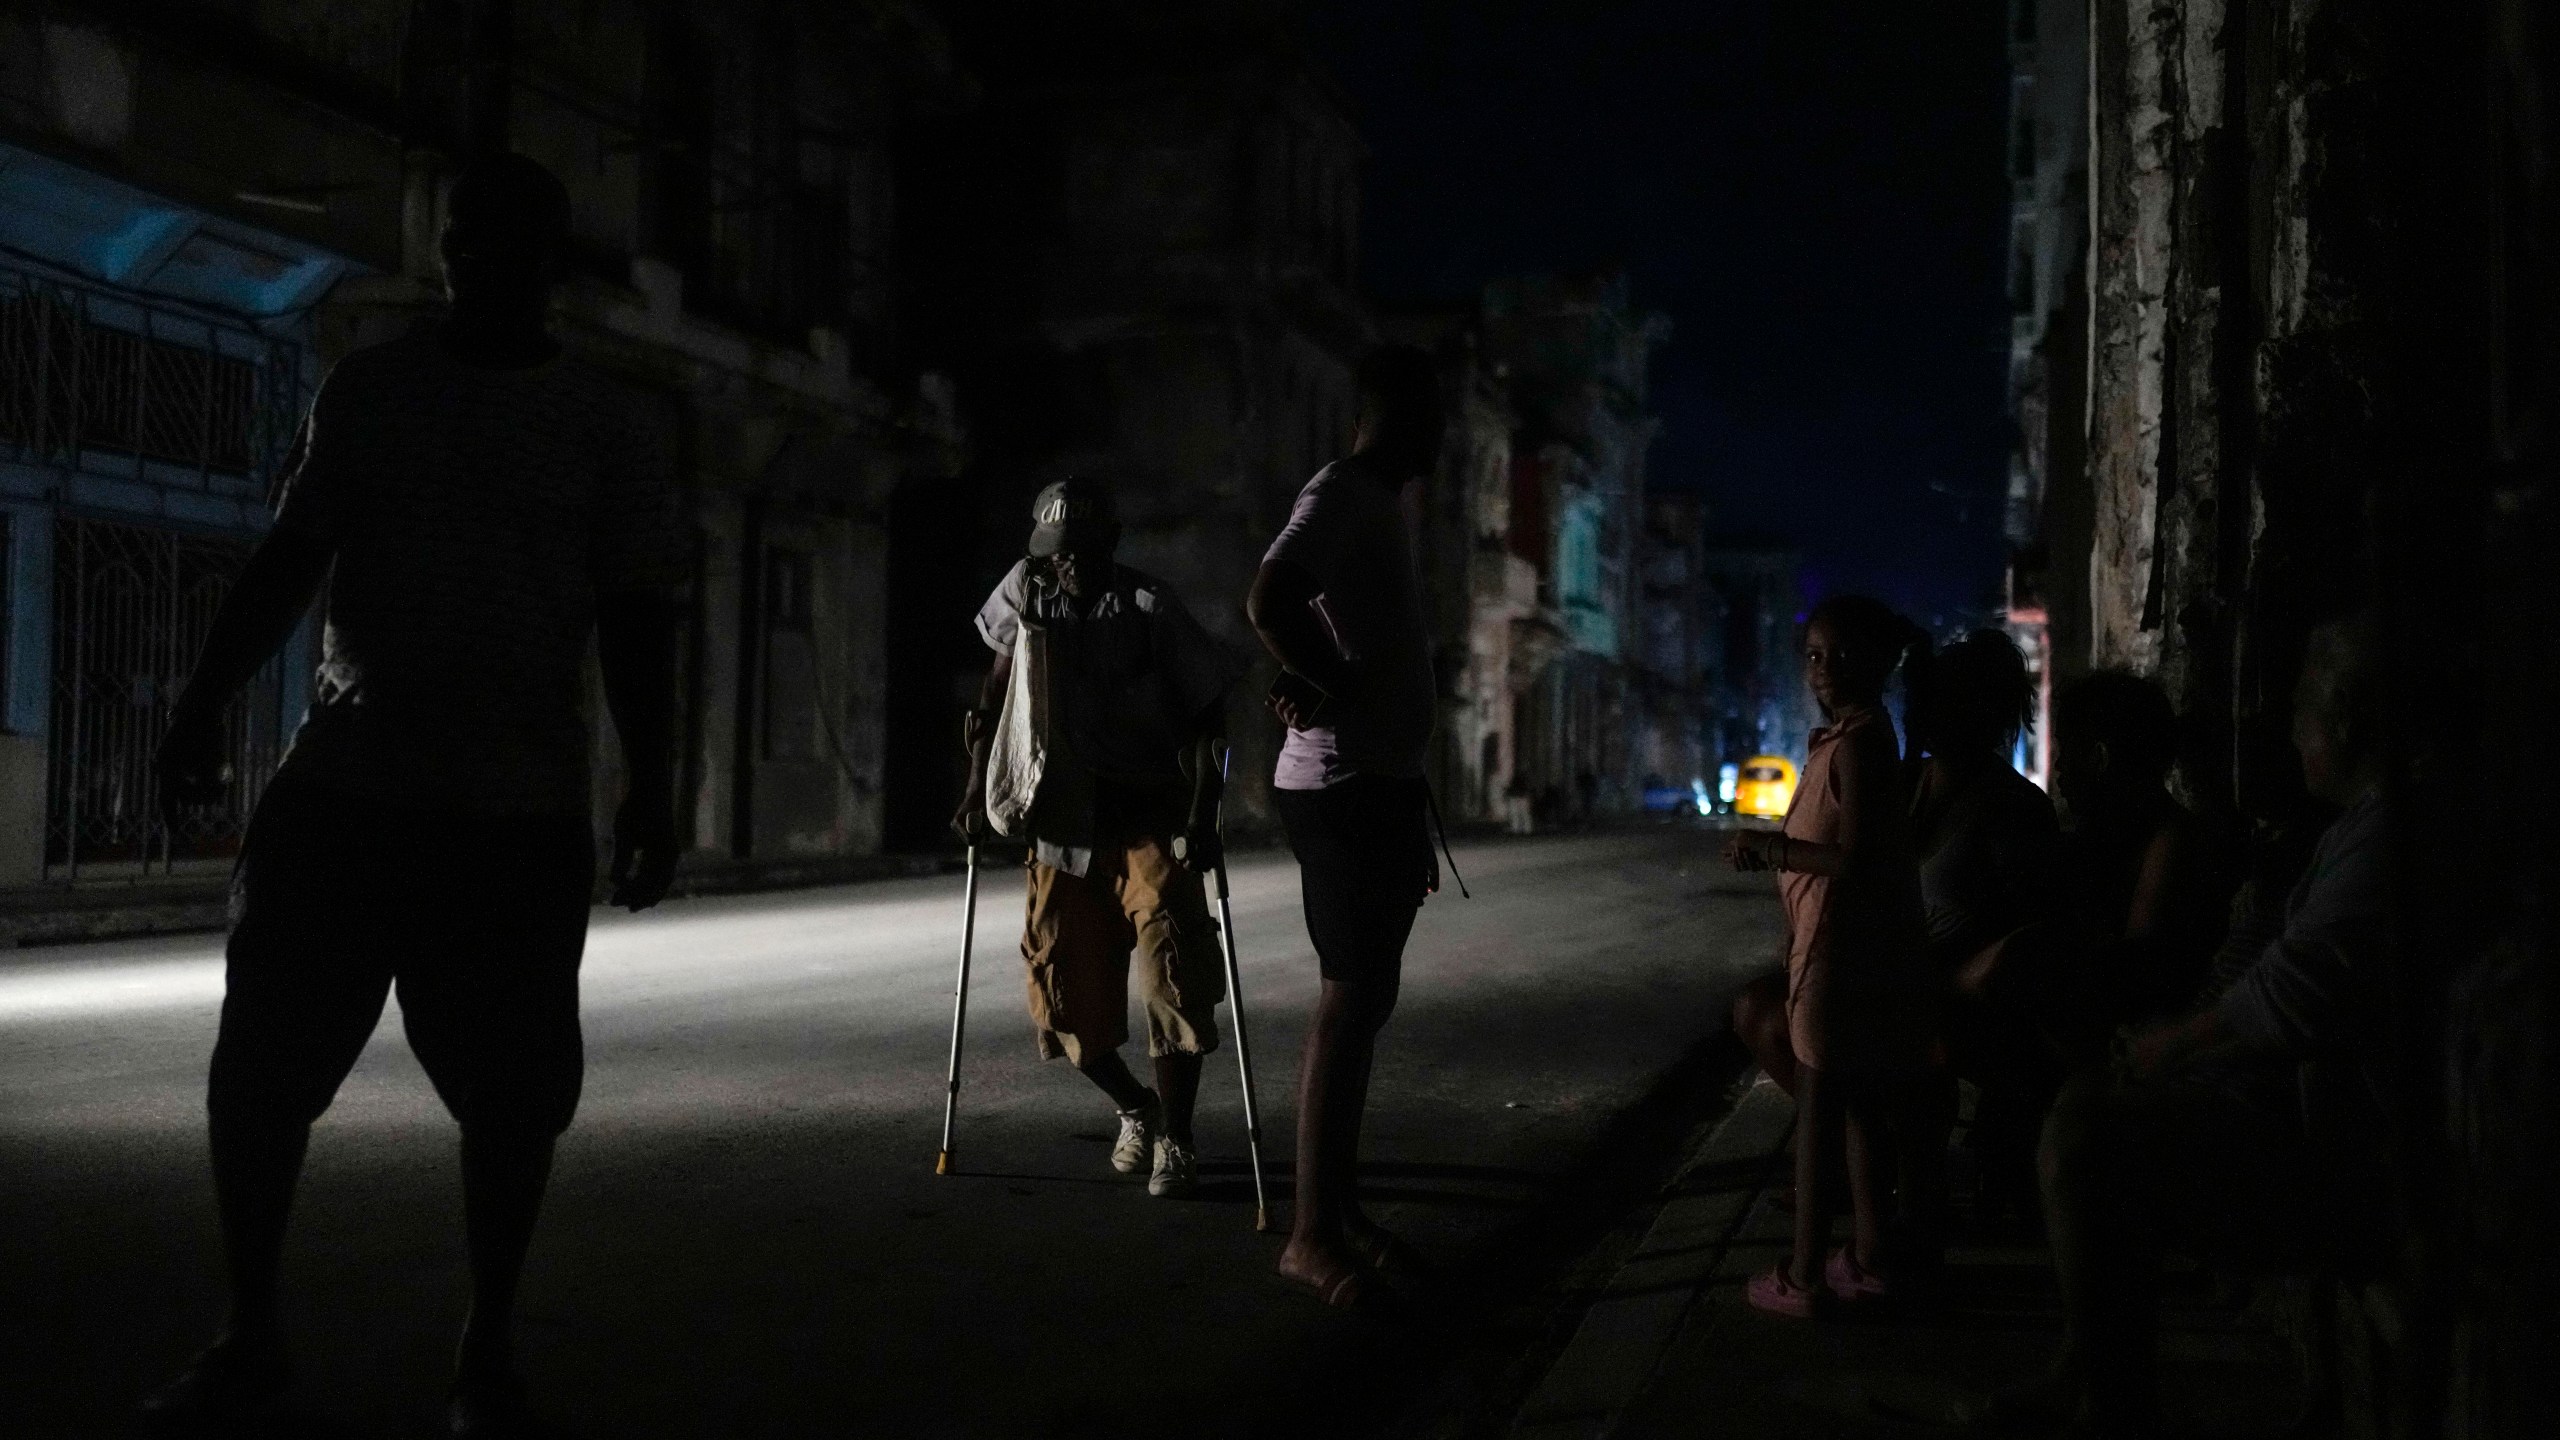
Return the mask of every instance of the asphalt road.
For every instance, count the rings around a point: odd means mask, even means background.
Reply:
[[[1109,1107],[1069,1069],[1034,1058],[1015,953],[1020,880],[1005,870],[985,887],[956,1177],[933,1175],[961,886],[956,877],[675,902],[640,918],[599,913],[584,969],[590,1073],[526,1281],[523,1361],[545,1401],[586,1437],[1354,1434],[1405,1383],[1381,1322],[1333,1314],[1270,1274],[1280,1238],[1254,1233],[1232,1052],[1216,1056],[1202,1098],[1203,1197],[1161,1202],[1107,1168]],[[1457,856],[1477,897],[1435,899],[1419,922],[1374,1089],[1366,1188],[1380,1216],[1445,1262],[1481,1261],[1592,1159],[1605,1127],[1718,1026],[1717,999],[1774,952],[1778,920],[1766,883],[1716,869],[1707,831],[1656,830],[1462,846]],[[122,1434],[125,1407],[203,1343],[220,1310],[213,1219],[202,1156],[201,1083],[220,995],[219,941],[201,937],[22,952],[0,958],[0,1432],[27,1437]],[[392,1437],[437,1434],[446,1351],[464,1305],[453,1133],[389,1016],[315,1138],[288,1259],[289,1320],[314,1433]],[[1239,859],[1236,909],[1276,1201],[1285,1203],[1295,1061],[1316,978],[1284,856]]]

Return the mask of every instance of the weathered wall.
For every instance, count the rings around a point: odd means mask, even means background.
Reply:
[[[2560,1387],[2547,1360],[2560,1344],[2559,1125],[2552,1082],[2560,1014],[2549,930],[2560,865],[2550,823],[2560,784],[2549,719],[2560,704],[2560,532],[2554,522],[2555,438],[2560,436],[2560,208],[2553,185],[2560,57],[2547,7],[2516,0],[2458,0],[2422,7],[2356,0],[2094,0],[2090,423],[2092,659],[2156,672],[2178,700],[2191,732],[2180,781],[2198,805],[2231,821],[2279,817],[2295,803],[2296,770],[2286,742],[2291,681],[2308,627],[2354,603],[2370,606],[2388,633],[2402,835],[2393,964],[2373,979],[2388,1027],[2364,1041],[2394,1061],[2386,1095],[2397,1253],[2383,1258],[2384,1290],[2354,1297],[2384,1340],[2374,1365],[2350,1367],[2350,1417],[2358,1434],[2519,1435],[2560,1429]]]
[[[2373,101],[2371,46],[2355,6],[2328,0],[2097,0],[2094,5],[2090,369],[2088,376],[2088,662],[2157,674],[2190,722],[2181,785],[2207,809],[2262,811],[2286,783],[2282,712],[2301,638],[2315,618],[2353,600],[2362,581],[2342,559],[2363,552],[2363,495],[2374,479],[2368,303],[2383,216],[2363,163]]]

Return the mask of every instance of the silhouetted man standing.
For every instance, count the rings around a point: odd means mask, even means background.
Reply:
[[[1396,1004],[1404,948],[1419,906],[1437,881],[1427,826],[1424,761],[1437,703],[1411,538],[1399,501],[1405,485],[1425,480],[1437,466],[1444,424],[1436,366],[1412,346],[1371,351],[1359,371],[1360,415],[1352,455],[1321,470],[1300,493],[1290,519],[1265,556],[1248,601],[1249,619],[1283,668],[1267,703],[1289,729],[1274,775],[1275,798],[1301,870],[1306,925],[1320,962],[1323,988],[1302,1061],[1293,1232],[1279,1268],[1339,1307],[1357,1303],[1366,1271],[1396,1265],[1402,1244],[1361,1214],[1356,1187],[1358,1140],[1377,1034]]]
[[[251,1422],[275,1405],[289,1378],[276,1307],[279,1254],[310,1128],[359,1056],[395,983],[410,1044],[459,1127],[472,1294],[448,1412],[454,1436],[538,1434],[512,1361],[511,1320],[519,1275],[548,1179],[555,1138],[571,1121],[583,1079],[577,979],[595,874],[582,658],[593,635],[630,782],[614,828],[613,901],[637,910],[658,902],[672,879],[672,592],[682,572],[672,493],[659,457],[640,444],[609,382],[563,355],[545,321],[567,234],[567,194],[533,161],[503,155],[474,165],[451,188],[442,247],[452,306],[439,327],[349,355],[322,385],[273,527],[225,602],[160,751],[163,792],[174,806],[205,799],[220,780],[225,706],[284,640],[325,582],[328,624],[311,708],[251,824],[236,877],[225,998],[209,1083],[210,1137],[232,1300],[222,1338],[144,1408],[163,1422]]]

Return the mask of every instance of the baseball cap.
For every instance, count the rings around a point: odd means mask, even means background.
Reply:
[[[1052,556],[1067,548],[1070,541],[1103,536],[1117,526],[1116,508],[1106,487],[1093,480],[1072,476],[1043,487],[1034,503],[1034,528],[1026,552],[1037,559]]]

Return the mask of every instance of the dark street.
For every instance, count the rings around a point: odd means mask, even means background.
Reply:
[[[1213,1057],[1200,1121],[1209,1182],[1192,1202],[1157,1200],[1105,1167],[1109,1110],[1072,1072],[1034,1060],[1020,1003],[1019,880],[1008,868],[986,887],[954,1179],[932,1174],[958,928],[959,877],[673,904],[648,917],[599,917],[583,973],[590,1072],[526,1284],[526,1369],[592,1437],[1260,1435],[1303,1421],[1345,1426],[1428,1377],[1381,1372],[1393,1338],[1364,1319],[1335,1317],[1269,1273],[1279,1237],[1254,1234],[1231,1052]],[[1381,1215],[1446,1264],[1503,1263],[1484,1249],[1587,1163],[1594,1136],[1699,1039],[1721,994],[1774,954],[1776,913],[1763,881],[1709,870],[1713,832],[1685,829],[1460,847],[1474,900],[1436,899],[1420,922],[1378,1090],[1365,1188]],[[200,1344],[219,1311],[200,1091],[221,986],[217,942],[187,938],[20,952],[0,978],[0,1292],[14,1297],[4,1395],[13,1433],[63,1437],[119,1434],[130,1403]],[[463,1303],[451,1127],[399,1037],[391,1015],[317,1134],[286,1271],[303,1406],[363,1437],[435,1434],[452,1331]],[[1314,977],[1290,868],[1261,856],[1240,866],[1236,916],[1277,1202],[1285,1200],[1291,1080]]]
[[[2560,12],[2543,0],[0,0],[0,1440],[2497,1440],[2560,1434],[2560,538]],[[978,896],[964,1057],[951,1062],[965,892]],[[1237,1022],[1250,1019],[1262,1165],[1250,1165]]]

